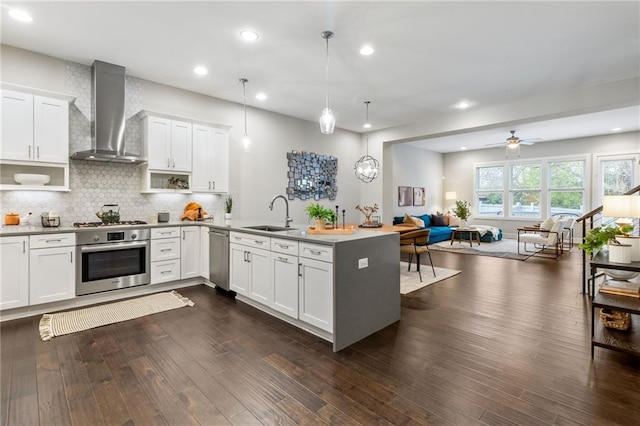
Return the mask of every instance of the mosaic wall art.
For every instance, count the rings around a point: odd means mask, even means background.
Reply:
[[[323,198],[334,200],[337,194],[337,176],[338,160],[335,156],[322,155],[313,153],[293,151],[287,154],[288,164],[288,186],[286,191],[291,201],[297,197],[303,200],[310,199],[319,200]]]

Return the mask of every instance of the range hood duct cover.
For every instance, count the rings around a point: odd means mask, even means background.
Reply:
[[[90,150],[76,152],[72,154],[71,159],[136,163],[146,162],[147,159],[135,154],[127,153],[125,149],[125,68],[120,66],[96,60],[92,66],[92,93],[91,130],[92,142]]]

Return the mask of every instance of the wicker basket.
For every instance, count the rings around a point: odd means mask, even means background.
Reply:
[[[620,330],[625,330],[629,329],[631,322],[631,315],[628,313],[606,309],[602,309],[600,313],[600,317],[602,322],[605,327]]]

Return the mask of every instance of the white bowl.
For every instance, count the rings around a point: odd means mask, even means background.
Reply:
[[[50,175],[38,174],[14,174],[14,180],[18,183],[25,185],[44,185],[50,182]]]

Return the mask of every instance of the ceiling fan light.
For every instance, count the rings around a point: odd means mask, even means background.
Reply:
[[[335,124],[335,118],[330,108],[324,108],[321,116],[319,120],[322,135],[323,134],[332,134],[334,130]]]

